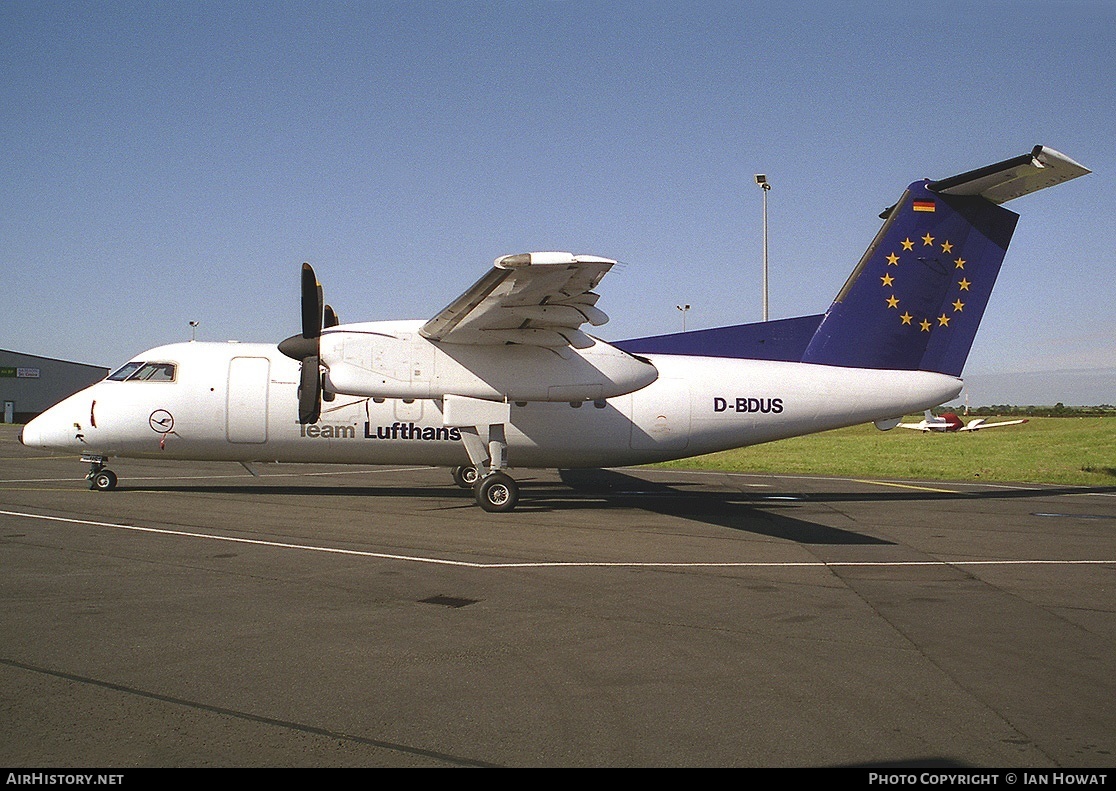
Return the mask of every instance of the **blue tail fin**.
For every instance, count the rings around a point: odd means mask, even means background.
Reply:
[[[826,314],[628,340],[614,345],[635,354],[672,354],[791,361],[849,367],[930,371],[960,376],[1019,216],[999,205],[1009,200],[1086,174],[1091,171],[1054,150],[1036,145],[1030,153],[939,181],[922,181],[911,184],[896,205],[884,212],[885,223]]]
[[[909,187],[828,311],[802,357],[803,362],[855,367],[935,371],[960,376],[1019,216],[978,196],[947,196],[930,190],[930,182],[918,182]]]

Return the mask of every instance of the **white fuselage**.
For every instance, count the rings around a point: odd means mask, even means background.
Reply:
[[[470,464],[458,429],[444,424],[442,398],[396,398],[338,394],[323,404],[321,420],[304,426],[297,419],[299,363],[281,354],[273,344],[185,343],[156,348],[135,359],[175,363],[175,381],[103,381],[71,396],[27,424],[22,434],[24,444],[112,457],[335,463],[398,463],[450,466]],[[508,467],[601,467],[646,463],[698,455],[918,412],[956,397],[963,383],[955,377],[926,372],[855,369],[797,363],[684,356],[650,356],[658,378],[632,393],[593,400],[512,401],[506,431]]]

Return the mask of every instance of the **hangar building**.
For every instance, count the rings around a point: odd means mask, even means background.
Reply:
[[[18,422],[23,424],[68,396],[106,377],[110,369],[103,367],[66,361],[0,349],[0,421],[8,423]]]

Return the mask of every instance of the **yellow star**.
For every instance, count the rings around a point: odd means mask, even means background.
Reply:
[[[891,286],[893,282],[893,277],[889,274],[885,274],[881,279],[884,286]]]
[[[889,299],[886,300],[889,308],[897,308],[899,301],[893,294]]]
[[[957,281],[961,291],[969,291],[970,281],[964,278],[960,281]]]
[[[963,269],[966,262],[965,260],[959,257],[955,262],[955,268],[959,269]]]
[[[938,322],[939,326],[948,326],[950,318],[943,313],[939,318],[938,316]]]
[[[901,243],[904,250],[907,251],[913,250],[914,243],[908,237]]]
[[[952,243],[946,240],[942,245],[943,252],[947,254],[951,252],[953,247]]]
[[[910,325],[913,317],[909,312],[905,312],[905,313],[901,315],[902,324],[906,325]]]
[[[931,324],[927,319],[923,319],[920,323],[921,330],[925,332],[929,332],[931,328]]]
[[[932,246],[934,239],[928,232],[922,239],[924,246]]]
[[[897,265],[899,261],[899,257],[893,253],[886,257],[889,265]]]
[[[959,312],[963,311],[964,303],[959,299],[952,303],[955,312]]]

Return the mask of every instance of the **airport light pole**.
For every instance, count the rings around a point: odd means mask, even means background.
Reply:
[[[768,240],[767,195],[771,188],[765,174],[755,174],[755,182],[763,189],[763,269],[762,292],[762,318],[763,322],[768,322]]]
[[[191,328],[192,336],[191,340],[192,342],[196,341],[196,332],[200,322],[196,321],[189,321],[188,323]]]
[[[683,322],[683,331],[686,332],[686,313],[690,310],[691,306],[688,304],[683,305],[676,305],[677,309],[682,312]]]

